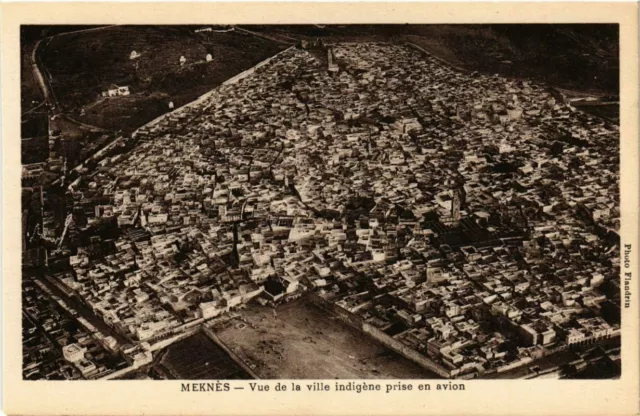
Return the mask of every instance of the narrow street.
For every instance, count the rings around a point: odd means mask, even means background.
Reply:
[[[43,284],[57,296],[64,300],[66,304],[84,318],[101,332],[112,336],[117,340],[119,344],[123,345],[132,343],[131,341],[107,325],[98,317],[95,314],[89,307],[76,298],[68,296],[64,293],[55,285],[50,282],[42,275],[39,275],[34,278]]]

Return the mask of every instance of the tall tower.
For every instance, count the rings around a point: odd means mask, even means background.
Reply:
[[[336,61],[336,58],[332,47],[328,47],[327,49],[328,59],[328,71],[331,73],[336,73],[339,71],[339,67]]]
[[[457,225],[460,219],[460,212],[461,204],[460,191],[457,187],[453,191],[453,195],[451,209],[451,216],[453,221],[455,225]]]
[[[460,182],[458,185],[457,189],[459,196],[461,209],[465,209],[466,205],[467,193],[464,187],[464,183]]]

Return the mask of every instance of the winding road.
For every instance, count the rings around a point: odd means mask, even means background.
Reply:
[[[33,74],[44,97],[44,102],[55,112],[55,103],[50,92],[50,88],[45,81],[45,79],[40,70],[37,61],[37,51],[41,43],[45,40],[48,42],[51,38],[45,38],[37,41],[31,53],[31,65]]]
[[[35,45],[31,53],[31,65],[33,74],[44,97],[44,101],[51,110],[51,115],[64,117],[68,121],[93,132],[107,132],[107,130],[94,126],[82,123],[74,119],[63,113],[51,84],[51,77],[50,75],[38,57],[38,51],[44,41],[45,48],[55,37],[64,35],[75,34],[99,30],[119,25],[109,25],[69,32],[65,32],[38,40]]]

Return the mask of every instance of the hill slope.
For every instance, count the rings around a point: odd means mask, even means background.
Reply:
[[[54,37],[42,47],[39,53],[42,62],[49,74],[53,89],[63,110],[81,122],[109,129],[129,131],[167,111],[169,102],[173,102],[176,107],[191,101],[236,74],[250,67],[283,49],[285,45],[238,32],[210,32],[194,33],[194,28],[187,26],[116,26],[88,32],[64,33]],[[131,92],[130,96],[102,97],[101,93],[115,85],[128,86]],[[204,59],[209,53],[214,57],[210,63]],[[179,61],[183,55],[187,59],[183,66]],[[133,51],[140,56],[130,60]]]
[[[39,37],[55,35],[50,41],[44,41],[39,51],[39,57],[48,74],[62,110],[80,122],[113,130],[131,131],[168,110],[170,100],[177,107],[192,100],[234,75],[300,40],[322,38],[328,42],[347,41],[373,41],[412,42],[453,65],[465,69],[539,80],[560,87],[585,93],[617,96],[619,86],[618,25],[537,25],[281,25],[241,26],[259,36],[239,30],[212,26],[212,31],[195,33],[196,26],[118,26],[89,31],[64,33],[89,27],[32,27],[23,33],[23,42],[34,43]],[[23,106],[27,108],[38,104],[37,91],[29,81],[24,86]],[[129,86],[131,96],[102,98],[101,93],[114,85]],[[213,62],[204,61],[207,54],[213,55]],[[130,60],[132,50],[141,56]],[[187,62],[181,66],[179,60],[183,55]]]

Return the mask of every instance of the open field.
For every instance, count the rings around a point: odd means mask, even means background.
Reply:
[[[52,86],[62,110],[81,122],[113,130],[132,130],[169,110],[168,104],[171,100],[176,107],[191,101],[231,77],[284,49],[287,45],[236,31],[194,33],[194,27],[184,26],[114,26],[86,32],[59,34],[40,49],[40,58],[50,77]],[[129,86],[131,96],[104,98],[99,94],[114,85]],[[214,59],[210,62],[204,61],[207,54],[211,54]],[[187,59],[183,66],[179,61],[182,55]],[[130,60],[133,51],[140,56]]]
[[[177,342],[167,348],[159,363],[159,370],[171,378],[180,379],[205,380],[228,379],[251,379],[226,353],[202,332],[198,332],[194,335]]]
[[[618,59],[617,28],[612,26],[540,25],[492,25],[480,27],[469,27],[465,25],[447,25],[443,26],[411,26],[418,35],[410,37],[414,42],[447,61],[458,62],[463,68],[489,73],[498,73],[519,78],[530,78],[554,85],[577,89],[586,92],[607,92],[613,94],[618,94]]]
[[[230,321],[225,328],[217,331],[217,335],[229,348],[246,362],[261,378],[350,379],[401,378],[436,378],[433,374],[382,346],[367,336],[341,322],[302,298],[292,303],[279,306],[275,315],[272,308],[251,305],[243,312],[244,322],[237,320]]]

